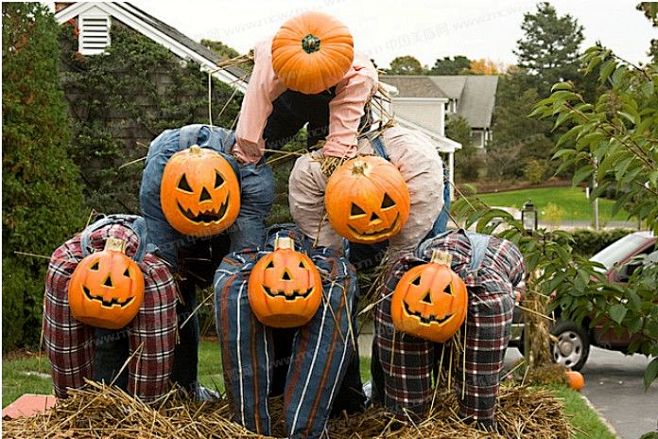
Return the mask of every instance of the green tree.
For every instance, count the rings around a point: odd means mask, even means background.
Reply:
[[[518,66],[527,70],[533,79],[540,96],[545,97],[550,93],[550,87],[555,83],[561,81],[574,80],[578,78],[579,48],[583,40],[583,27],[569,14],[558,16],[554,7],[545,1],[537,5],[537,11],[533,13],[525,13],[521,27],[524,33],[523,38],[517,41],[517,47],[514,52],[518,58]]]
[[[223,58],[229,59],[238,57],[240,54],[238,51],[220,41],[206,39],[202,39],[200,43],[205,47],[215,52]]]
[[[489,176],[497,179],[522,177],[525,165],[532,160],[547,161],[551,156],[554,144],[549,136],[552,126],[550,122],[529,118],[528,115],[539,98],[537,90],[531,86],[532,80],[524,70],[517,69],[500,76],[496,95],[495,116],[492,129],[494,136],[487,149],[487,167]]]
[[[447,119],[445,131],[447,137],[458,142],[462,145],[462,149],[455,154],[455,170],[464,181],[472,181],[477,180],[479,176],[479,172],[483,165],[483,160],[480,155],[478,149],[472,144],[471,135],[471,128],[468,122],[463,116],[452,115]]]
[[[637,5],[637,9],[643,12],[645,16],[649,19],[654,27],[658,27],[658,3],[654,2],[643,2]],[[648,55],[652,57],[652,63],[658,63],[658,39],[652,39],[650,43],[650,47],[648,53]]]
[[[70,124],[64,97],[59,85],[58,70],[59,47],[57,42],[58,26],[47,6],[39,3],[2,3],[3,38],[3,66],[2,97],[3,131],[2,135],[3,151],[2,231],[3,241],[2,255],[3,291],[3,350],[18,346],[33,345],[38,341],[42,308],[43,282],[46,264],[42,260],[15,255],[16,250],[49,256],[55,248],[80,228],[86,215],[82,207],[82,194],[78,170],[69,158]]]
[[[387,71],[388,74],[395,75],[421,75],[425,74],[425,70],[419,60],[412,56],[401,56],[391,60],[390,67]]]
[[[629,214],[646,224],[654,233],[658,233],[658,125],[658,64],[654,63],[643,67],[637,66],[622,59],[598,44],[586,50],[583,59],[588,75],[598,70],[597,79],[610,88],[595,100],[590,102],[572,83],[561,82],[554,85],[552,96],[537,103],[533,115],[555,119],[554,127],[567,126],[569,130],[560,137],[555,158],[561,162],[561,167],[576,167],[573,179],[574,184],[596,178],[599,187],[591,194],[596,198],[613,186],[621,194],[616,202],[616,208],[624,207]],[[628,350],[658,357],[658,305],[655,301],[655,290],[658,283],[658,260],[647,258],[639,262],[641,267],[634,271],[623,288],[617,285],[608,285],[584,295],[585,301],[574,295],[558,295],[558,304],[571,314],[578,316],[593,312],[596,320],[615,330],[626,330],[635,335],[635,340]],[[645,375],[645,384],[652,382],[658,373],[658,358],[653,359]]]
[[[466,56],[460,55],[452,57],[445,57],[441,59],[437,59],[429,72],[432,75],[457,75],[468,74],[471,62]]]

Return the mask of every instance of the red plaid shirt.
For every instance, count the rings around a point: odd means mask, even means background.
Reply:
[[[166,392],[172,367],[177,327],[176,307],[177,299],[177,288],[172,275],[164,262],[155,256],[147,253],[139,264],[144,276],[145,286],[144,301],[137,316],[123,331],[129,339],[130,355],[137,351],[128,364],[129,375],[128,391],[146,401],[154,400]],[[80,235],[76,235],[53,252],[47,272],[45,286],[44,331],[45,347],[51,362],[53,381],[57,397],[66,397],[68,388],[80,388],[84,383],[84,378],[91,378],[93,374],[94,344],[94,328],[79,322],[72,317],[68,301],[68,285],[71,275],[83,257]],[[129,228],[117,224],[106,226],[93,232],[89,241],[89,252],[103,250],[107,237],[114,237],[126,241],[126,254],[133,257],[139,245],[139,237]]]

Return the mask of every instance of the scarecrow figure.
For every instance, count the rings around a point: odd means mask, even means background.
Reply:
[[[234,224],[239,211],[249,212],[254,207],[241,200],[241,194],[256,189],[248,184],[239,185],[240,175],[243,170],[228,153],[235,140],[233,132],[222,128],[205,125],[190,125],[175,129],[166,130],[150,143],[140,189],[140,204],[148,232],[149,242],[156,247],[155,251],[170,267],[176,278],[181,295],[177,309],[179,328],[179,342],[176,347],[172,380],[200,399],[207,399],[217,395],[197,383],[199,333],[196,288],[208,288],[211,284],[215,270],[232,245],[240,248],[254,231]],[[101,352],[110,358],[116,355],[109,346]]]
[[[216,325],[221,346],[224,378],[228,397],[236,420],[250,430],[265,435],[271,435],[271,421],[268,400],[275,382],[275,368],[286,370],[283,388],[283,406],[286,437],[321,437],[342,380],[355,350],[355,334],[351,321],[357,287],[355,269],[345,258],[330,248],[312,248],[311,242],[296,230],[279,230],[272,233],[265,250],[249,249],[228,255],[217,270],[215,279]],[[287,356],[275,355],[276,340],[289,344]],[[279,242],[291,238],[283,248]],[[277,328],[292,328],[283,333]],[[296,251],[291,250],[293,241]]]
[[[111,379],[106,372],[108,366],[94,359],[95,350],[101,349],[105,340],[95,335],[99,327],[114,331],[115,335],[128,341],[129,351],[125,357],[129,359],[127,380],[120,387],[148,403],[167,392],[172,369],[177,326],[176,315],[177,289],[173,277],[166,264],[147,248],[146,230],[143,218],[129,215],[112,215],[97,221],[55,250],[51,258],[46,277],[44,318],[44,343],[52,368],[52,376],[56,397],[66,398],[68,389],[82,387],[85,379]]]
[[[509,340],[515,300],[515,288],[523,281],[525,269],[523,258],[516,246],[506,240],[461,230],[446,232],[423,242],[413,255],[401,258],[390,269],[375,316],[375,353],[381,363],[381,375],[377,384],[380,399],[386,408],[397,413],[425,414],[430,407],[433,393],[432,385],[433,371],[441,355],[441,344],[400,331],[400,326],[415,327],[418,331],[407,331],[439,334],[444,341],[452,334],[440,334],[454,313],[464,315],[463,310],[451,309],[456,300],[455,285],[462,281],[468,291],[468,306],[462,331],[465,336],[465,364],[459,359],[455,376],[455,389],[460,405],[459,415],[467,421],[476,422],[481,429],[492,430],[496,429],[495,406],[505,351]],[[438,277],[431,279],[402,277],[412,268],[428,262],[435,251],[444,252],[451,257],[451,270],[462,280],[443,281]]]
[[[265,234],[264,220],[273,202],[273,176],[270,168],[264,161],[265,149],[279,150],[287,143],[307,124],[307,144],[309,148],[323,146],[316,153],[325,164],[325,172],[329,174],[341,159],[350,158],[356,154],[357,135],[366,123],[366,105],[377,90],[378,82],[376,69],[365,55],[354,53],[351,34],[343,24],[329,15],[317,12],[307,12],[286,22],[274,37],[256,45],[254,52],[255,64],[243,102],[236,132],[236,143],[231,153],[250,171],[243,178],[243,183],[253,179],[261,190],[245,196],[245,203],[249,203],[252,197],[262,209],[260,213],[242,214],[238,222],[260,225],[261,233],[254,236],[254,245],[262,245]]]

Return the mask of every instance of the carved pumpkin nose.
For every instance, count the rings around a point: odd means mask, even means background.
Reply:
[[[199,201],[201,202],[212,199],[210,194],[205,187],[204,187],[201,192]]]
[[[421,299],[421,302],[431,305],[432,304],[430,291],[428,291],[425,296]]]
[[[372,212],[371,216],[370,217],[370,223],[379,222],[381,222],[382,221],[380,217],[375,213],[377,212]]]
[[[292,280],[289,273],[288,274],[288,270],[285,270],[283,276],[282,275],[282,280],[284,280],[288,281]]]
[[[113,288],[113,284],[110,276],[108,276],[104,282],[104,284],[103,285],[107,287]]]

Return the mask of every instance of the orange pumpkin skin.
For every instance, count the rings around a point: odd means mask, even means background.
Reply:
[[[567,370],[566,373],[570,388],[577,391],[581,391],[585,387],[585,383],[583,375],[576,371]]]
[[[325,206],[330,224],[337,233],[352,242],[370,244],[384,241],[398,234],[408,219],[410,207],[410,196],[406,182],[396,167],[386,160],[376,156],[365,156],[349,160],[339,167],[328,180],[325,193]]]
[[[291,328],[303,326],[310,321],[317,311],[322,300],[323,288],[319,272],[309,257],[302,253],[293,250],[292,238],[280,238],[275,245],[275,250],[271,253],[264,256],[254,265],[248,283],[248,297],[252,311],[261,323],[267,326],[278,328]]]
[[[68,287],[68,297],[71,313],[76,320],[91,326],[109,329],[121,329],[130,323],[138,313],[144,299],[144,277],[137,263],[123,253],[123,241],[108,237],[104,251],[90,254],[81,261],[72,274]]]
[[[442,252],[435,252],[436,257],[432,257],[432,262],[414,267],[402,276],[395,289],[391,299],[391,316],[395,328],[410,335],[438,343],[443,343],[453,336],[465,321],[468,303],[468,296],[465,284],[459,276],[451,270],[450,265],[440,262],[438,254]]]
[[[215,151],[195,145],[173,155],[167,163],[164,169],[161,182],[160,197],[163,214],[171,226],[180,233],[191,236],[206,237],[215,235],[225,230],[235,222],[240,209],[240,190],[237,176],[228,161]]]
[[[354,54],[352,37],[347,27],[330,15],[318,12],[306,12],[287,21],[283,24],[273,39],[271,49],[273,69],[277,76],[289,89],[306,94],[316,94],[335,86],[345,75],[352,65]]]

